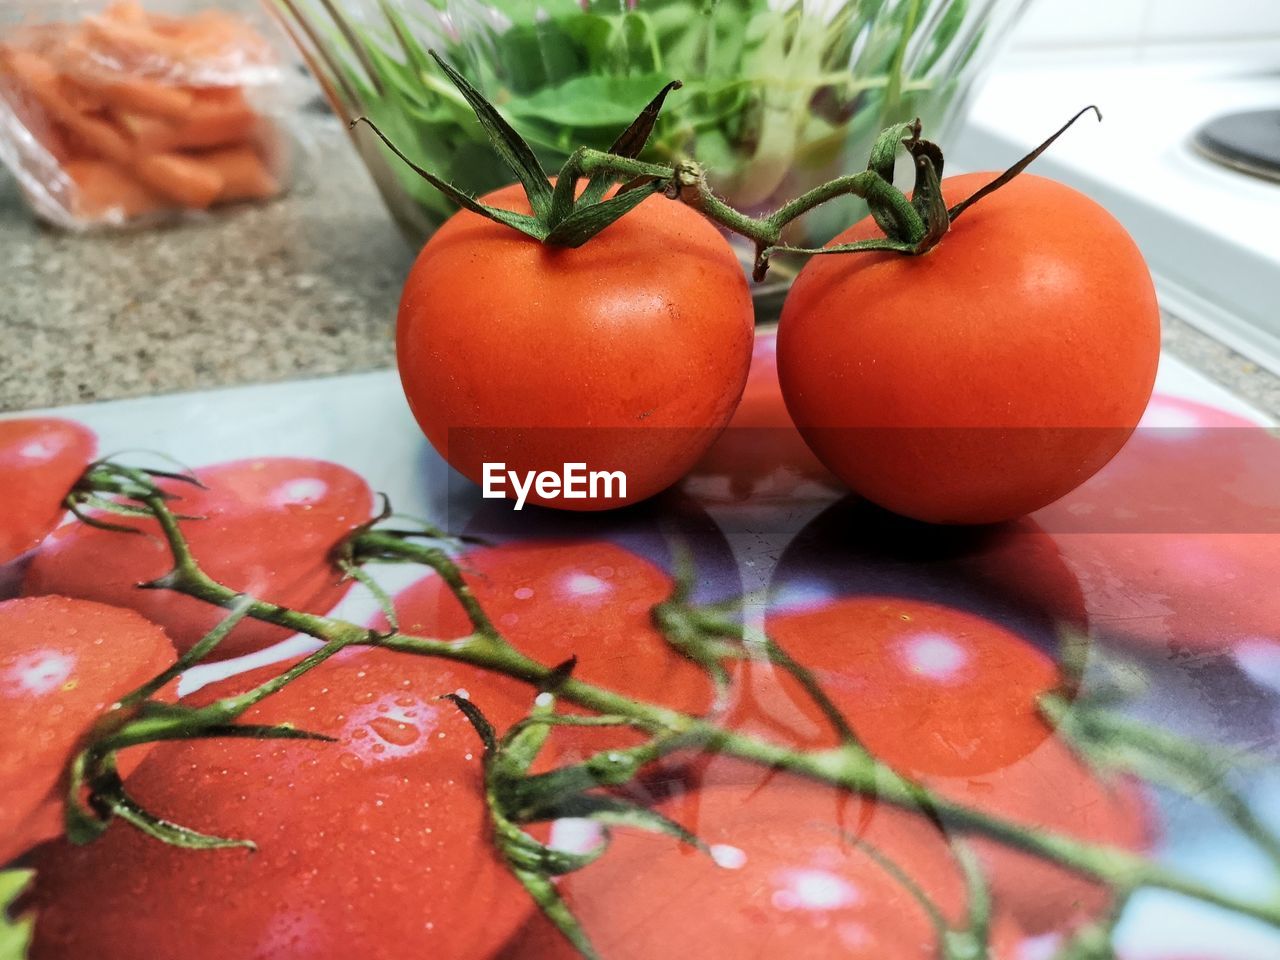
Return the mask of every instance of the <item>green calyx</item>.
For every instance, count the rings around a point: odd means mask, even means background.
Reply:
[[[605,153],[583,147],[574,151],[551,182],[531,147],[478,90],[433,50],[428,53],[468,104],[498,155],[524,189],[532,212],[524,215],[485,204],[410,160],[371,120],[359,117],[351,125],[367,124],[386,146],[418,175],[462,207],[544,243],[571,248],[581,246],[655,193],[682,201],[722,227],[751,241],[755,248],[754,280],[764,280],[772,254],[779,252],[808,255],[884,251],[913,256],[923,255],[938,245],[956,219],[969,208],[1016,177],[1084,114],[1097,107],[1086,107],[1038,147],[964,201],[947,208],[941,192],[944,157],[938,145],[922,138],[919,119],[887,127],[875,141],[867,169],[820,185],[763,217],[750,217],[721,200],[710,188],[704,167],[689,158],[666,166],[637,160],[648,142],[668,94],[682,85],[678,80],[667,83]],[[865,199],[883,236],[818,248],[791,247],[782,242],[787,224],[826,203],[849,194]],[[910,198],[893,184],[898,150],[904,148],[912,159],[915,175]],[[585,176],[588,185],[579,193],[578,184]],[[616,194],[606,199],[609,189],[617,186]]]
[[[601,960],[587,934],[557,889],[555,879],[590,865],[608,850],[611,828],[620,827],[666,835],[708,854],[708,847],[693,834],[660,812],[616,795],[597,791],[598,787],[626,781],[603,774],[594,778],[590,772],[631,751],[606,751],[581,764],[534,776],[529,771],[556,727],[573,726],[612,727],[635,726],[624,717],[567,715],[556,712],[556,689],[569,679],[577,661],[571,660],[555,668],[527,716],[515,724],[500,738],[479,707],[456,694],[443,695],[462,712],[482,741],[485,791],[495,844],[510,870],[545,916],[586,960]],[[594,821],[601,828],[601,842],[584,852],[571,852],[540,842],[523,828],[529,823],[553,821],[564,817]],[[575,784],[564,790],[566,779]]]
[[[497,154],[523,188],[533,214],[522,214],[488,205],[410,161],[368,118],[356,118],[351,127],[362,123],[370,127],[389,149],[415,172],[463,208],[518,231],[538,241],[571,248],[581,246],[653,194],[667,187],[663,177],[670,170],[636,161],[652,133],[667,95],[682,85],[678,80],[667,83],[616,140],[606,155],[585,149],[576,151],[563,166],[553,184],[530,146],[483,95],[433,50],[428,53],[469,104]],[[589,178],[585,189],[578,195],[577,183],[585,175]],[[598,157],[614,158],[609,164],[592,163]],[[622,184],[614,196],[605,198],[611,187]]]

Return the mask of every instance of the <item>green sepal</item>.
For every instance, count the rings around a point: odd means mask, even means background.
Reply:
[[[549,876],[562,876],[584,868],[597,860],[607,850],[608,840],[607,833],[600,843],[583,853],[558,850],[542,843],[509,822],[500,831],[499,847],[509,865],[516,869],[533,871]]]
[[[897,123],[882,130],[874,140],[867,168],[889,183],[893,183],[896,166],[897,152],[906,140],[918,137],[921,127],[919,119],[911,121]]]
[[[882,130],[873,143],[867,169],[873,172],[891,186],[894,181],[897,153],[906,140],[918,137],[921,124],[916,120],[895,124]],[[868,203],[874,220],[886,236],[898,240],[904,239],[904,224],[900,223],[891,210],[876,203]]]
[[[571,248],[580,247],[660,190],[663,186],[660,181],[651,181],[645,185],[619,194],[609,199],[585,205],[580,203],[577,208],[548,233],[545,239],[548,243]]]
[[[26,960],[36,918],[30,913],[14,914],[11,909],[27,889],[34,875],[34,871],[29,869],[9,869],[0,871],[0,960]]]
[[[113,816],[122,820],[151,837],[172,846],[186,849],[203,850],[238,848],[256,850],[256,844],[249,840],[226,838],[205,834],[153,815],[137,804],[121,789],[102,799]]]
[[[540,241],[545,240],[547,229],[539,218],[487,205],[431,173],[408,158],[380,129],[374,122],[365,117],[360,117],[351,122],[353,127],[362,123],[370,128],[389,149],[418,175],[461,207],[500,224],[509,227]]]
[[[779,253],[799,254],[808,256],[880,251],[912,254],[916,252],[916,244],[884,237],[882,238],[870,238],[854,242],[832,245],[819,248],[806,248],[787,245],[779,245],[768,249],[768,255]]]
[[[376,601],[382,614],[386,618],[392,634],[400,632],[399,617],[392,598],[388,592],[370,575],[359,565],[343,560],[338,560],[337,565],[345,578],[354,580],[362,585]]]
[[[185,670],[203,661],[248,614],[254,601],[250,596],[242,595],[226,616],[196,644],[179,658],[172,666],[119,701],[125,705],[132,705],[146,700]]]
[[[199,738],[281,740],[301,740],[330,743],[338,742],[338,738],[329,735],[302,729],[286,723],[275,725],[238,724],[210,725],[179,739],[194,739]]]
[[[703,841],[685,827],[654,809],[637,804],[619,797],[601,794],[583,794],[575,797],[567,798],[554,806],[554,817],[561,817],[588,819],[609,827],[630,828],[668,836],[708,854],[710,850]]]
[[[912,200],[913,207],[918,211],[926,226],[926,232],[916,245],[918,252],[924,252],[936,246],[950,228],[950,217],[942,194],[940,176],[932,155],[937,150],[934,145],[922,141],[913,146],[912,151],[917,171],[916,184]],[[934,151],[917,150],[923,146],[934,147]]]
[[[1102,121],[1102,114],[1096,106],[1092,105],[1083,108],[1046,140],[997,177],[985,185],[969,197],[948,209],[949,217],[952,222],[971,206],[1002,187],[1021,173],[1086,113],[1093,111],[1098,120]]]
[[[68,783],[63,812],[64,833],[70,842],[77,845],[84,845],[95,840],[104,833],[108,825],[107,820],[97,815],[95,811],[85,805],[82,798],[86,791],[89,768],[94,759],[99,759],[97,754],[85,749],[75,755],[68,768]],[[110,775],[115,776],[114,760],[105,758],[98,761],[106,764]]]
[[[501,749],[496,752],[491,760],[496,780],[504,781],[508,778],[518,778],[526,774],[541,751],[551,732],[551,725],[545,722],[529,719],[513,726],[504,739]]]
[[[614,155],[633,159],[638,157],[647,144],[668,95],[683,86],[682,81],[674,80],[665,85],[610,147],[608,152]],[[608,174],[603,173],[591,178],[580,199],[583,205],[595,204],[602,200],[613,180]]]
[[[467,101],[500,157],[522,185],[536,218],[545,223],[550,215],[552,206],[552,189],[548,177],[530,146],[486,99],[457,71],[434,50],[428,50],[429,54]]]
[[[574,915],[558,892],[555,885],[549,877],[539,873],[513,867],[513,874],[525,889],[546,918],[553,924],[585,960],[602,960]]]
[[[476,731],[482,742],[487,756],[491,756],[498,750],[498,739],[492,725],[476,705],[469,700],[456,694],[451,693],[442,695],[439,699],[452,702],[462,713]]]

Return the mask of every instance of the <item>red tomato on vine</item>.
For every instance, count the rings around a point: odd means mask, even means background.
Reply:
[[[713,689],[705,671],[673,650],[653,623],[651,608],[671,596],[672,578],[646,559],[609,542],[571,542],[516,542],[471,550],[459,559],[464,579],[500,634],[523,653],[551,667],[577,656],[574,677],[635,698],[698,714],[710,707]],[[431,574],[400,593],[394,602],[402,632],[446,639],[467,636],[472,628],[463,608],[439,577]],[[466,688],[500,729],[526,713],[534,691],[527,684],[474,668],[458,667],[469,674]],[[557,743],[588,752],[630,736],[614,731],[564,729],[555,735]],[[385,630],[387,620],[380,616],[374,626]],[[491,691],[499,694],[492,706],[487,703]]]
[[[227,739],[172,742],[157,746],[126,784],[132,797],[158,815],[210,834],[254,840],[258,849],[184,850],[169,846],[117,821],[91,846],[50,845],[39,852],[32,904],[37,914],[32,960],[80,956],[108,960],[135,960],[138,956],[220,960],[294,956],[317,960],[487,957],[526,919],[531,902],[490,844],[477,735],[454,705],[437,698],[463,685],[451,666],[441,661],[366,649],[344,652],[260,703],[241,718],[245,723],[290,724],[336,737],[339,742]],[[275,673],[266,669],[199,692],[200,702],[240,690]]]
[[[37,418],[0,420],[0,529],[0,566],[35,546],[58,522],[64,511],[63,501],[94,455],[97,440],[91,431],[79,424],[62,419]]]
[[[205,488],[175,481],[161,481],[160,486],[180,498],[170,502],[175,512],[192,517],[180,523],[196,561],[208,575],[232,588],[295,609],[324,614],[334,607],[351,587],[330,561],[329,553],[350,531],[370,519],[373,497],[365,481],[347,468],[323,461],[285,458],[261,458],[212,465],[196,471]],[[137,587],[166,574],[173,566],[170,551],[155,522],[109,515],[103,519],[142,531],[144,535],[105,530],[76,522],[59,529],[38,550],[23,581],[25,595],[62,594],[129,607],[164,627],[180,651],[188,649],[225,617],[225,611],[176,592]],[[214,655],[223,658],[259,650],[289,636],[287,630],[257,621],[243,621],[223,642]]]
[[[1047,692],[1073,693],[1050,654],[1063,627],[1082,632],[1087,623],[1080,589],[1050,537],[1030,520],[983,529],[932,527],[892,516],[863,504],[844,502],[829,509],[796,537],[776,572],[766,630],[794,660],[811,669],[822,688],[874,755],[950,798],[1028,825],[1040,825],[1078,837],[1134,847],[1146,840],[1147,818],[1128,784],[1111,785],[1092,772],[1059,740],[1039,709],[1039,697]],[[1107,891],[1068,871],[986,841],[975,841],[988,865],[999,908],[1033,935],[1075,922],[1104,908]],[[836,745],[837,735],[794,680],[779,668],[746,663],[729,724],[808,748]],[[760,782],[760,773],[735,760],[711,758],[692,765],[688,774],[704,783]]]
[[[61,832],[65,769],[91,727],[116,701],[171,666],[176,653],[163,631],[134,612],[92,602],[51,596],[0,601],[0,714],[5,718],[0,727],[0,865],[32,846]],[[138,747],[123,751],[119,760],[125,774],[140,761],[148,748]]]
[[[768,617],[766,627],[771,638],[814,675],[873,754],[906,775],[976,776],[1006,767],[1036,750],[1053,732],[1038,710],[1038,698],[1058,687],[1062,677],[1052,659],[1018,635],[980,617],[941,605],[892,597],[850,597],[802,610]],[[830,729],[794,679],[775,669],[758,678],[754,663],[750,682],[729,721],[740,730],[782,725],[789,738],[808,746],[834,745]]]
[[[1074,489],[1115,455],[1137,424],[1152,390],[1159,352],[1159,313],[1150,274],[1133,240],[1106,210],[1071,187],[1024,173],[971,208],[930,252],[915,257],[886,252],[815,256],[804,266],[786,299],[778,332],[778,369],[787,407],[802,435],[825,465],[854,491],[895,512],[929,522],[971,524],[1006,520],[1034,511]],[[941,189],[949,206],[974,194],[993,175],[971,174],[946,179]],[[838,244],[881,235],[870,217],[836,238]]]
[[[565,463],[584,463],[590,471],[623,471],[627,479],[626,497],[570,499],[531,494],[528,502],[575,510],[599,510],[643,500],[676,483],[700,457],[730,419],[748,374],[753,334],[752,300],[741,267],[727,242],[713,226],[686,206],[654,195],[579,248],[547,246],[466,210],[456,214],[428,241],[408,277],[399,313],[396,359],[410,408],[433,446],[461,473],[480,484],[485,462],[503,463],[508,471],[561,471]],[[481,199],[493,207],[527,213],[531,209],[520,187],[508,187]]]

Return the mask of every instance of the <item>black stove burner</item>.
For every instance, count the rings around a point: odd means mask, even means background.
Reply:
[[[1223,165],[1262,178],[1280,182],[1280,108],[1236,113],[1217,118],[1205,124],[1194,135],[1193,144],[1206,158]]]

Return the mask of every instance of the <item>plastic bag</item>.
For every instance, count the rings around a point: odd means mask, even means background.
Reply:
[[[53,3],[34,0],[9,6],[8,21],[0,25],[0,159],[14,173],[34,212],[47,221],[71,229],[158,222],[236,202],[267,200],[280,194],[291,180],[294,148],[284,121],[296,113],[295,74],[289,55],[272,41],[276,34],[259,8],[249,3],[234,11],[198,3],[129,0]]]

